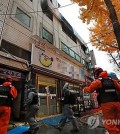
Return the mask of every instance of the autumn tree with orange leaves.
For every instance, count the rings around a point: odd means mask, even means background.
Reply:
[[[110,53],[116,51],[116,50],[119,51],[120,49],[120,23],[119,25],[120,19],[120,0],[70,0],[73,2],[77,3],[80,7],[80,19],[83,20],[84,24],[86,22],[88,25],[91,21],[93,24],[93,25],[90,29],[89,27],[90,33],[90,41],[91,41],[93,46],[94,46],[100,50],[110,52]]]

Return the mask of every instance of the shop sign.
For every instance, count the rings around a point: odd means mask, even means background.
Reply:
[[[0,74],[5,75],[9,75],[13,77],[20,78],[22,78],[22,74],[19,72],[9,70],[1,68],[0,69]]]
[[[79,67],[67,60],[60,55],[57,55],[57,54],[52,51],[54,50],[46,49],[40,48],[42,47],[34,44],[32,44],[32,51],[31,64],[36,65],[41,67],[46,68],[53,71],[66,75],[72,78],[79,79]]]

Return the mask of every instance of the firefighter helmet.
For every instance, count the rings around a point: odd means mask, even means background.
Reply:
[[[110,72],[108,75],[110,78],[117,79],[117,75],[113,72]]]
[[[95,79],[97,79],[100,73],[103,72],[103,69],[99,67],[98,67],[94,69],[94,75]]]

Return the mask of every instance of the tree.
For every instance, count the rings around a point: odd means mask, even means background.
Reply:
[[[119,53],[114,52],[116,53],[111,54],[113,53],[108,53],[109,58],[110,56],[109,62],[112,63],[113,63],[114,67],[117,71],[120,71],[120,53],[118,52]]]
[[[80,19],[81,19],[88,24],[91,22],[93,23],[93,26],[89,29],[91,33],[90,36],[90,40],[94,46],[95,46],[100,50],[109,52],[113,52],[117,50],[120,50],[120,23],[119,25],[120,17],[120,0],[83,0],[70,0],[76,3],[80,6]]]

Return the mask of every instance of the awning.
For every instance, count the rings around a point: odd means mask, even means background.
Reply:
[[[69,82],[77,84],[80,86],[84,85],[86,83],[77,79],[74,79],[68,76],[55,72],[41,67],[38,67],[34,65],[32,65],[31,68],[32,71],[37,73],[40,74],[46,75],[59,79]]]

